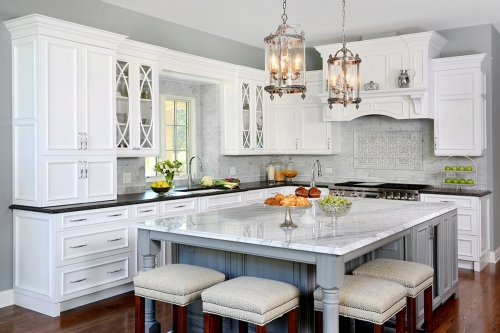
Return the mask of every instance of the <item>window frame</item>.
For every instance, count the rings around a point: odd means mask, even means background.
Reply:
[[[159,127],[160,146],[159,144],[160,153],[157,157],[161,159],[166,159],[166,115],[165,102],[169,100],[177,102],[183,102],[187,103],[188,110],[187,115],[188,146],[189,155],[186,156],[186,165],[182,165],[183,173],[179,176],[175,176],[174,180],[187,180],[187,165],[191,156],[196,155],[196,99],[192,97],[161,94],[159,96],[160,101],[159,116]],[[151,183],[160,180],[164,180],[164,176],[158,175],[157,176],[149,177],[145,176],[146,180],[146,183]]]

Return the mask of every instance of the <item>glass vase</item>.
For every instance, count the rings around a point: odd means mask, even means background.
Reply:
[[[165,182],[167,182],[168,183],[170,188],[174,188],[175,186],[174,179],[173,181],[174,175],[175,174],[166,174],[165,177]]]

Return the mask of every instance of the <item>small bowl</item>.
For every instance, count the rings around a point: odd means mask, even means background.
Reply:
[[[151,191],[152,190],[160,196],[162,196],[166,193],[170,191],[173,188],[171,187],[165,187],[167,188],[159,187],[151,187]]]
[[[331,224],[327,225],[330,226],[335,227],[339,227],[338,221],[338,217],[344,216],[344,215],[348,214],[352,207],[352,203],[348,204],[341,205],[335,204],[321,204],[318,200],[317,204],[323,213],[332,217]]]

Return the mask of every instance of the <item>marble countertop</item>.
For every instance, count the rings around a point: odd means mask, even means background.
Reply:
[[[431,203],[365,199],[352,199],[353,207],[347,215],[339,218],[340,227],[336,228],[329,227],[330,217],[323,214],[319,209],[316,218],[317,222],[305,223],[300,221],[303,210],[292,210],[292,219],[298,227],[291,230],[280,229],[279,225],[284,221],[285,211],[257,205],[218,211],[195,214],[133,223],[133,227],[176,234],[267,246],[338,255],[343,255],[384,238],[405,230],[436,217],[456,209],[455,205],[447,203]]]

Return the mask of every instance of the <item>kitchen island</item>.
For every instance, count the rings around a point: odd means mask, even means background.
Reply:
[[[284,211],[271,209],[262,205],[160,219],[131,224],[138,229],[138,248],[143,257],[144,270],[154,269],[161,241],[173,242],[173,262],[193,264],[213,268],[225,273],[227,279],[247,275],[274,279],[294,284],[301,290],[300,323],[300,332],[314,332],[312,292],[318,285],[322,287],[324,307],[323,326],[325,332],[338,332],[338,317],[339,289],[343,283],[344,275],[366,260],[376,257],[386,257],[387,251],[379,248],[396,242],[396,251],[390,257],[425,263],[435,267],[434,308],[457,293],[457,272],[456,239],[456,206],[448,203],[430,203],[361,199],[354,199],[351,213],[339,219],[341,226],[337,228],[327,227],[330,217],[317,213],[316,223],[300,223],[301,211],[292,211],[292,217],[298,228],[279,228],[284,219]],[[201,304],[190,305],[190,332],[201,331]],[[150,332],[159,332],[159,326],[154,317],[154,301],[147,301],[147,326]],[[279,319],[269,325],[269,332],[286,332],[286,323]],[[224,332],[236,332],[238,326],[227,318],[224,322]],[[419,313],[422,306],[416,306]]]

